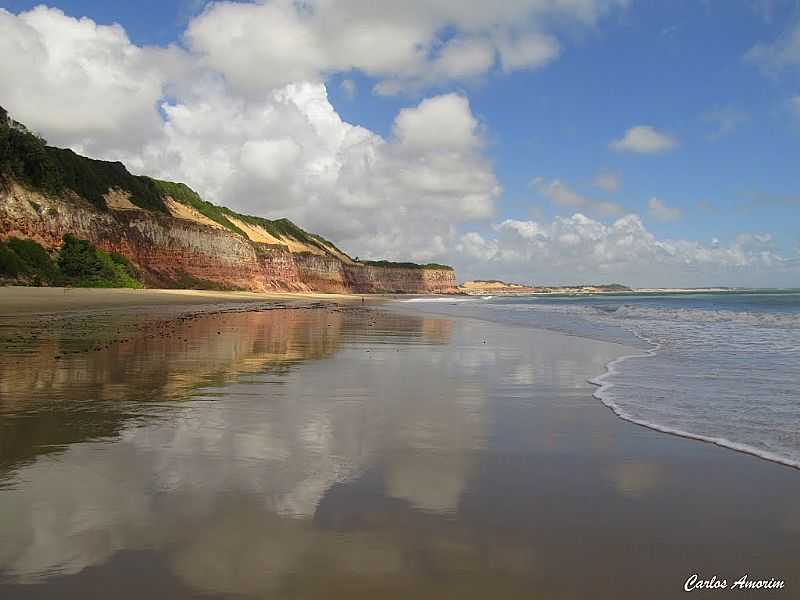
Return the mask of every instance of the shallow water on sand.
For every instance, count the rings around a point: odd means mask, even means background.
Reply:
[[[800,468],[800,293],[796,290],[730,290],[725,292],[630,294],[571,296],[467,297],[454,304],[448,298],[421,298],[405,301],[426,311],[449,316],[466,316],[526,327],[542,328],[580,337],[633,345],[640,348],[597,374],[595,395],[621,417],[658,430],[703,440]]]
[[[800,478],[795,470],[690,440],[679,439],[622,422],[592,397],[588,380],[628,347],[480,321],[333,307],[177,316],[171,312],[110,312],[97,316],[37,319],[34,329],[14,318],[0,321],[0,598],[96,598],[113,588],[115,598],[253,597],[298,598],[518,597],[523,598],[673,598],[681,595],[684,580],[692,573],[736,579],[742,575],[784,578],[790,587],[774,597],[791,597],[799,588],[796,559],[800,545]]]

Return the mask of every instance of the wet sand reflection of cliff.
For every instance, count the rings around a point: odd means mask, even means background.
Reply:
[[[268,374],[281,374],[303,361],[331,356],[351,332],[372,334],[372,330],[363,331],[361,313],[331,307],[315,310],[289,309],[210,314],[163,309],[159,312],[112,311],[99,315],[46,316],[0,319],[0,483],[4,472],[18,462],[33,459],[38,453],[57,451],[66,444],[116,435],[127,420],[153,416],[156,403],[185,400],[250,374],[262,378]],[[379,324],[378,330],[398,328],[426,343],[447,343],[446,327],[416,318],[399,318],[377,314],[369,318]],[[383,324],[390,318],[392,327]]]
[[[282,371],[297,360],[328,355],[335,351],[343,320],[339,313],[289,310],[199,317],[170,314],[137,314],[112,312],[96,317],[50,317],[36,329],[25,322],[3,322],[3,351],[0,356],[0,468],[7,469],[19,461],[33,459],[37,453],[57,450],[66,444],[117,435],[127,420],[145,417],[154,410],[152,406],[139,404],[186,399],[204,386],[218,385],[247,371]],[[331,326],[313,340],[297,341],[300,330],[323,321]]]
[[[434,348],[448,341],[450,326],[421,319],[367,312],[358,314],[298,312],[293,321],[285,312],[237,316],[225,323],[241,338],[234,351],[213,332],[217,324],[187,324],[186,335],[220,344],[206,364],[199,358],[187,359],[179,341],[139,341],[162,352],[152,361],[134,363],[132,374],[163,361],[166,380],[156,390],[179,387],[209,380],[209,373],[239,373],[222,391],[223,402],[189,401],[163,415],[153,410],[148,421],[122,419],[113,438],[66,445],[60,453],[31,460],[0,498],[4,539],[0,546],[0,568],[20,582],[76,573],[107,561],[119,551],[155,548],[168,553],[178,575],[200,589],[240,593],[269,590],[312,557],[324,557],[331,572],[380,573],[397,570],[404,553],[387,536],[393,532],[341,534],[326,516],[337,503],[331,499],[327,512],[317,508],[344,481],[361,481],[381,496],[383,474],[375,481],[367,473],[386,471],[388,497],[403,500],[399,505],[439,514],[455,511],[470,466],[468,455],[485,445],[480,413],[485,393],[479,386],[452,378],[436,383],[441,373],[421,367],[435,363],[447,367],[449,352]],[[105,357],[81,357],[79,364],[89,373],[87,390],[105,399],[109,389],[137,395],[135,378],[121,389]],[[53,393],[62,401],[82,403],[75,377],[51,382]],[[301,356],[327,357],[338,347],[341,361],[302,362]],[[8,386],[16,393],[15,416],[24,414],[21,387]],[[270,371],[276,363],[296,363],[297,369]],[[385,330],[392,330],[398,344],[386,344]],[[204,387],[200,398],[214,398],[215,388]],[[350,340],[345,348],[329,341],[332,337]],[[424,454],[432,450],[441,458],[426,462]],[[242,557],[228,544],[250,549]],[[438,402],[417,393],[426,387]],[[282,318],[280,335],[269,335]],[[426,374],[409,380],[409,372]],[[162,346],[178,343],[169,353]]]

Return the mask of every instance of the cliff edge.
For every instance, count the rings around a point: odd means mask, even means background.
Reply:
[[[446,265],[354,260],[329,240],[305,231],[287,219],[271,220],[242,214],[206,201],[186,185],[130,174],[122,163],[93,160],[63,149],[51,147],[14,120],[0,106],[0,240],[15,237],[34,240],[52,253],[60,248],[65,234],[85,239],[104,251],[119,253],[134,264],[144,284],[150,287],[178,287],[267,291],[274,290],[370,293],[454,293],[457,284],[454,270]]]

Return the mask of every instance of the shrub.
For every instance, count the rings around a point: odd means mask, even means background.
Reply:
[[[19,257],[26,267],[27,274],[38,276],[43,282],[55,282],[59,277],[59,273],[57,268],[47,251],[39,244],[32,240],[14,238],[10,238],[6,243],[9,248]]]
[[[143,288],[135,267],[123,256],[115,252],[110,254],[96,248],[89,242],[67,234],[56,264],[42,246],[33,241],[13,238],[0,242],[0,277],[13,280],[30,285],[61,285],[66,284],[81,287],[120,287]]]
[[[0,243],[0,275],[9,278],[15,278],[24,273],[24,265],[20,258],[10,249],[6,243]]]
[[[34,241],[11,238],[0,243],[0,276],[6,279],[12,279],[30,285],[55,284],[63,280],[57,268],[44,248]]]
[[[101,270],[101,266],[97,259],[94,247],[86,240],[79,239],[67,233],[63,239],[63,245],[59,253],[58,260],[59,267],[64,275],[75,278],[96,276],[100,274]]]
[[[52,193],[61,191],[63,184],[57,167],[48,156],[46,144],[44,140],[26,131],[13,128],[0,124],[0,174],[8,175],[30,186]]]
[[[127,258],[120,254],[116,252],[112,252],[110,256],[115,265],[120,268],[132,278],[138,279],[139,274],[131,262]]]
[[[129,261],[117,253],[110,254],[96,248],[86,240],[79,239],[67,233],[64,237],[64,243],[59,253],[58,262],[61,271],[70,283],[82,287],[122,287],[139,288],[143,287],[136,277],[135,270]]]

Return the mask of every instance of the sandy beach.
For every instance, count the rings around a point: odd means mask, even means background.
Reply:
[[[682,597],[684,583],[692,574],[736,580],[742,576],[783,578],[789,591],[741,591],[740,598],[790,597],[799,584],[795,562],[800,542],[800,481],[795,470],[723,448],[661,433],[622,421],[596,399],[588,381],[629,347],[474,319],[429,315],[402,305],[364,309],[359,305],[253,306],[253,310],[185,313],[170,306],[92,314],[0,319],[0,595],[4,598],[88,598],[114,580],[117,598],[273,597],[380,598],[502,597],[663,599]],[[714,592],[694,591],[696,598],[714,597]]]
[[[188,290],[176,289],[108,289],[25,287],[8,286],[0,288],[0,315],[22,314],[133,307],[177,306],[182,305],[191,306],[217,304],[249,304],[276,301],[305,301],[360,302],[362,296],[345,294],[301,293],[282,292],[260,293],[233,291]],[[376,297],[367,297],[371,302],[375,302]]]

